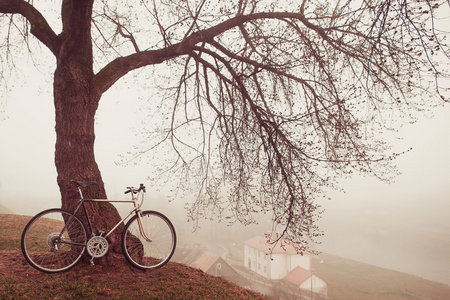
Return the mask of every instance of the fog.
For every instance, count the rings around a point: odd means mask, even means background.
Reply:
[[[318,200],[326,211],[319,223],[325,235],[314,248],[325,252],[384,267],[409,273],[425,278],[450,284],[450,161],[449,150],[450,106],[435,108],[433,118],[422,117],[415,125],[405,125],[398,134],[402,140],[386,136],[394,145],[394,150],[401,152],[412,146],[413,150],[399,157],[396,162],[402,174],[395,179],[395,183],[388,185],[370,177],[354,177],[340,182],[346,193],[330,191],[331,200]],[[25,78],[26,85],[16,85],[6,96],[7,101],[0,119],[0,203],[17,214],[32,215],[47,208],[60,206],[60,196],[56,181],[56,172],[54,164],[54,111],[51,90],[51,74],[28,74],[29,78]],[[152,182],[146,182],[146,177],[155,172],[149,164],[116,165],[120,155],[130,150],[140,141],[131,128],[138,128],[144,114],[137,99],[132,95],[130,86],[122,84],[106,93],[102,99],[96,123],[96,157],[103,176],[109,198],[124,199],[124,187],[144,183],[148,186],[148,201],[145,208],[157,207],[175,221],[179,234],[187,234],[183,212],[184,200],[168,202],[163,186],[154,186]],[[252,226],[243,228],[238,227],[243,236],[261,234],[270,228]],[[205,222],[201,222],[200,237],[204,229],[212,230]],[[237,231],[232,227],[224,227],[231,232]]]

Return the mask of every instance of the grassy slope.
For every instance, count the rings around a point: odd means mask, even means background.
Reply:
[[[22,230],[31,217],[0,214],[0,299],[154,299],[267,299],[257,294],[234,285],[222,279],[207,275],[200,271],[180,264],[170,263],[160,269],[143,272],[137,271],[122,264],[117,267],[107,269],[98,265],[91,267],[84,264],[80,264],[70,271],[57,274],[44,274],[34,269],[27,264],[20,251],[20,239]]]
[[[318,258],[313,260],[313,267],[318,275],[328,283],[328,295],[334,299],[351,300],[376,300],[380,299],[387,300],[405,300],[422,299],[445,300],[450,299],[450,286],[427,280],[411,275],[378,267],[373,266],[327,254],[321,254]]]

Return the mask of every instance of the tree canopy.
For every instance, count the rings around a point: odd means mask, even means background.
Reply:
[[[0,0],[2,74],[13,68],[21,49],[33,53],[36,39],[50,50],[56,59],[56,69],[70,65],[70,72],[55,72],[55,90],[63,86],[57,77],[73,72],[72,80],[81,80],[80,87],[90,87],[86,97],[72,96],[82,104],[92,97],[98,99],[87,114],[94,115],[101,95],[129,72],[134,72],[137,85],[150,81],[160,89],[149,91],[149,106],[161,113],[161,118],[148,135],[149,146],[138,151],[135,156],[157,151],[171,151],[173,159],[168,159],[160,172],[178,176],[179,186],[196,194],[196,200],[188,210],[193,219],[208,217],[212,214],[225,215],[244,223],[251,222],[254,213],[271,213],[274,233],[294,242],[300,252],[307,248],[308,241],[321,234],[314,222],[322,214],[315,198],[322,196],[325,188],[334,186],[337,178],[359,172],[388,180],[395,170],[391,160],[396,156],[377,133],[383,130],[395,130],[399,120],[414,121],[415,113],[447,101],[448,91],[444,84],[448,76],[448,45],[444,43],[447,34],[439,25],[449,2],[434,0],[402,1],[378,0],[346,1],[276,1],[262,0],[218,1],[204,0],[162,1],[126,0],[110,1],[60,0],[60,12],[55,12],[52,5],[42,1]],[[147,68],[154,73],[139,72]],[[75,74],[88,74],[83,79]]]

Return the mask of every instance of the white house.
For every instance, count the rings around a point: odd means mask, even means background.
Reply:
[[[256,236],[244,242],[244,258],[245,266],[263,277],[270,279],[281,279],[284,277],[296,267],[299,266],[304,269],[309,270],[311,269],[311,258],[309,253],[299,254],[292,245],[283,244],[279,242],[275,244],[268,243],[268,239],[260,236]]]
[[[311,268],[311,257],[309,253],[298,254],[292,245],[281,242],[274,244],[270,243],[267,238],[257,236],[244,242],[244,258],[245,266],[260,275],[268,279],[272,279],[276,280],[280,279],[294,285],[298,288],[310,291],[324,295],[327,295],[327,283],[317,276]]]

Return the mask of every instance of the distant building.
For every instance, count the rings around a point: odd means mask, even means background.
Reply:
[[[270,279],[281,279],[296,267],[299,266],[307,270],[311,269],[311,262],[310,253],[302,254],[297,253],[297,252],[292,245],[281,244],[280,242],[275,244],[268,243],[268,239],[260,236],[256,236],[244,242],[244,263],[247,268],[264,277]]]
[[[297,287],[304,290],[308,290],[318,294],[327,295],[327,283],[315,274],[313,270],[307,270],[297,266],[284,277],[283,276],[283,280],[293,284]]]
[[[268,279],[277,280],[282,280],[290,283],[302,289],[308,290],[325,295],[327,294],[327,283],[318,277],[311,269],[311,255],[308,253],[299,254],[292,245],[280,242],[273,244],[269,242],[267,238],[256,236],[244,242],[244,261],[245,267],[262,276]]]
[[[225,279],[241,286],[249,286],[250,284],[247,279],[246,279],[239,274],[223,259],[219,256],[215,254],[199,249],[194,249],[192,250],[187,250],[177,257],[177,261],[184,264],[194,268],[199,269],[206,273],[217,277],[221,277]]]

